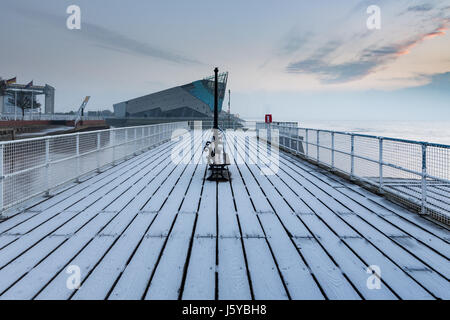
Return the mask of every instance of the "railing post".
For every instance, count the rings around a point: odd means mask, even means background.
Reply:
[[[320,130],[317,130],[317,137],[316,141],[317,147],[317,162],[320,163],[320,135],[319,137],[320,133]]]
[[[125,141],[124,145],[125,151],[124,159],[126,160],[128,155],[128,128],[125,128]]]
[[[425,215],[426,213],[427,193],[427,146],[426,144],[422,144],[422,193],[421,210],[421,214]]]
[[[334,170],[335,164],[335,133],[333,132],[331,132],[331,169]]]
[[[351,134],[351,172],[350,177],[353,178],[354,176],[354,136],[355,135]]]
[[[384,187],[383,184],[383,139],[381,136],[379,139],[379,190],[381,193]]]
[[[77,181],[79,181],[80,175],[80,143],[79,139],[80,135],[81,134],[77,133],[76,138],[76,147],[77,171]]]
[[[141,127],[141,140],[140,138],[141,144],[141,149],[139,150],[145,150],[146,146],[145,148],[145,136],[144,131],[145,133],[145,128],[143,127]]]
[[[45,192],[46,196],[48,196],[50,192],[50,168],[50,138],[46,138],[45,141],[45,186]]]
[[[96,154],[97,166],[97,172],[101,171],[100,170],[100,157],[101,141],[101,137],[100,132],[97,132],[97,150]]]
[[[308,129],[305,129],[305,133],[306,141],[305,145],[306,149],[306,158],[309,158],[309,137],[308,139],[309,134]]]
[[[135,126],[134,130],[134,134],[135,146],[134,155],[137,155],[138,147],[137,133],[137,129]]]
[[[110,132],[110,143],[112,147],[112,165],[115,165],[115,131],[113,128]]]
[[[5,181],[4,172],[4,144],[0,144],[0,216],[3,211],[4,207],[4,179]]]

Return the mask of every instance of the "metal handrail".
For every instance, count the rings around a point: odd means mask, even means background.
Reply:
[[[50,194],[50,190],[73,181],[96,171],[100,171],[102,167],[113,164],[152,147],[171,138],[173,132],[177,129],[188,129],[188,122],[174,122],[162,124],[109,129],[33,138],[11,141],[0,142],[0,212],[34,197],[39,195]],[[51,170],[55,165],[65,163],[77,166],[74,174],[70,173],[68,178],[63,171],[61,176],[51,176]],[[53,159],[52,154],[60,156],[66,152],[70,154],[62,158]],[[130,146],[126,151],[118,154],[117,150],[125,146]],[[120,140],[115,139],[119,132],[124,132],[124,138]],[[93,156],[95,154],[95,163],[90,158],[83,162],[83,157]],[[29,180],[35,180],[34,185],[27,181],[23,182],[24,176]],[[106,150],[111,150],[112,155],[105,155]],[[56,148],[56,153],[52,153],[51,145]],[[88,137],[82,140],[84,144],[80,144],[80,137]],[[128,131],[134,131],[133,135],[127,135]],[[6,171],[9,166],[13,168],[11,172]],[[101,159],[102,156],[111,157],[106,159]],[[81,171],[82,166],[89,168]],[[18,166],[17,170],[13,169]]]
[[[408,202],[419,205],[421,215],[433,214],[448,224],[450,217],[450,207],[443,203],[443,209],[438,212],[431,206],[428,197],[430,181],[435,181],[450,186],[450,172],[444,171],[441,177],[431,173],[431,169],[440,170],[438,169],[450,170],[450,163],[446,163],[450,156],[450,145],[425,142],[412,140],[339,131],[297,127],[268,124],[257,122],[256,129],[279,129],[280,147],[296,154],[300,154],[308,159],[348,175],[351,179],[364,181],[377,186],[380,192],[388,192]],[[421,200],[415,199],[409,194],[401,192],[386,184],[386,178],[394,178],[386,175],[384,169],[388,167],[409,174],[420,177],[417,182],[421,184]],[[385,141],[397,142],[404,147],[410,145],[421,146],[421,153],[412,156],[421,171],[405,167],[386,158],[385,151]],[[370,177],[358,175],[355,171],[355,162],[356,158],[378,165],[378,178],[376,182]],[[374,157],[364,156],[355,146],[355,141],[357,137],[365,138],[378,142],[378,148],[373,148]],[[346,142],[346,151],[335,147],[335,138],[338,134],[351,137]],[[350,166],[350,170],[337,167],[335,154],[342,154],[349,157],[349,162],[345,162],[346,166]],[[427,159],[427,153],[431,147],[434,152],[440,152],[438,156],[428,155],[432,159]],[[324,160],[321,154],[324,150],[331,153],[330,158]],[[322,133],[328,134],[326,146],[320,139]],[[300,136],[299,131],[304,132],[304,137]],[[282,139],[286,139],[288,143],[282,143]],[[408,157],[408,153],[398,157]],[[292,147],[294,141],[297,147]],[[316,134],[315,138],[310,134]],[[315,149],[313,155],[311,149]]]

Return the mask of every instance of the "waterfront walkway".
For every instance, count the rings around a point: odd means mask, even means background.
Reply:
[[[232,152],[231,183],[210,182],[204,179],[208,174],[206,164],[193,162],[176,164],[171,159],[171,149],[183,147],[183,143],[168,142],[110,168],[99,174],[71,187],[0,223],[0,298],[5,299],[367,299],[450,299],[450,231],[326,171],[286,153],[280,152],[279,165],[270,175],[261,175],[262,164],[269,160],[264,154],[260,156],[261,163],[252,164],[245,160],[258,152],[258,142],[251,138],[246,143],[242,134],[227,133],[227,140],[237,148]],[[68,289],[67,283],[74,274],[72,265],[80,268],[81,286],[79,290]],[[377,277],[367,272],[369,266],[382,274],[379,287]]]

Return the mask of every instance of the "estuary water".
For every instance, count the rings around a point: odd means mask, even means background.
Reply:
[[[298,121],[300,127],[305,127],[310,128],[352,132],[380,136],[398,138],[435,143],[450,145],[450,121],[370,121]]]

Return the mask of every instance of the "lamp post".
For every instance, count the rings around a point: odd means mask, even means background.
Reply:
[[[213,134],[212,141],[207,143],[209,168],[211,170],[211,174],[208,180],[213,181],[229,181],[230,175],[227,167],[230,163],[229,158],[224,149],[223,135],[224,134],[220,132],[218,124],[218,94],[219,96],[218,87],[218,68],[215,68],[214,71],[215,75],[214,86],[214,111]]]
[[[214,122],[213,129],[216,130],[218,129],[218,71],[219,71],[217,67],[214,69],[215,77],[214,96]]]

